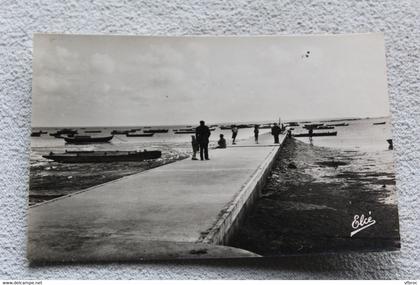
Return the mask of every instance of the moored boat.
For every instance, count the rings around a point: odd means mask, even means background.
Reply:
[[[337,136],[337,131],[333,131],[335,132],[314,132],[310,135],[309,133],[306,133],[292,134],[292,136],[297,137],[308,137],[313,136],[311,137],[318,136]]]
[[[99,137],[100,136],[94,137],[86,135],[77,135],[73,137],[63,137],[66,142],[66,143],[75,144],[97,143],[105,143],[110,141],[113,137],[113,135],[109,136],[105,136]]]
[[[347,123],[334,123],[332,124],[326,124],[326,126],[331,126],[335,127],[340,126],[349,126],[349,124]]]
[[[100,133],[103,131],[99,130],[85,130],[84,133]]]
[[[44,158],[53,160],[57,162],[64,163],[94,163],[109,162],[132,161],[139,161],[152,159],[156,159],[161,157],[161,151],[150,151],[144,150],[146,151],[77,151],[61,153],[54,153],[52,152],[47,155],[43,155]]]
[[[193,129],[190,130],[186,129],[180,129],[178,130],[177,130],[173,133],[178,134],[194,134],[197,132]]]
[[[271,129],[272,127],[272,125],[270,124],[263,124],[261,125],[260,125],[259,129]]]
[[[129,133],[131,131],[129,130],[115,130],[111,131],[111,134],[115,135],[117,134],[121,134],[125,135]]]
[[[61,135],[73,136],[79,132],[77,130],[64,128],[64,129],[57,130],[55,133],[50,133],[50,136],[53,136],[57,138],[61,138],[63,136]]]
[[[233,127],[229,126],[220,126],[220,129],[223,130],[229,130]]]
[[[387,123],[385,122],[375,122],[377,123],[373,123],[373,125],[383,125]]]
[[[150,137],[154,135],[154,133],[126,133],[126,136],[129,137]]]
[[[314,129],[324,125],[323,123],[313,123],[309,124],[305,124],[303,127],[303,128],[308,129]]]
[[[314,129],[320,129],[318,130],[325,129],[333,129],[336,127],[332,126],[319,126]]]
[[[173,130],[175,134],[195,134],[196,132],[196,128],[182,128],[180,129],[175,129]],[[210,131],[214,131],[217,129],[214,127],[210,127],[209,129]]]
[[[143,133],[166,133],[170,130],[166,129],[148,129],[143,131],[145,132]]]

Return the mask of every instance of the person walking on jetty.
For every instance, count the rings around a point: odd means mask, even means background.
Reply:
[[[226,144],[226,140],[224,139],[224,135],[222,134],[220,134],[220,139],[218,141],[218,146],[215,148],[223,148],[223,149],[227,147]]]
[[[235,142],[238,133],[238,129],[236,125],[232,125],[232,144],[236,144],[236,140]]]
[[[254,128],[254,133],[255,143],[258,144],[259,129],[259,125],[255,125]]]
[[[200,125],[196,129],[196,138],[199,144],[200,152],[200,159],[202,160],[204,159],[209,160],[208,150],[209,138],[211,134],[210,129],[206,126],[204,121],[200,121]]]
[[[274,126],[271,129],[271,133],[274,137],[274,143],[279,143],[279,134],[281,133],[281,129],[276,122],[275,124],[274,122]]]
[[[193,135],[191,136],[192,140],[191,141],[193,153],[192,160],[197,160],[197,159],[196,155],[199,150],[199,144],[195,136]]]

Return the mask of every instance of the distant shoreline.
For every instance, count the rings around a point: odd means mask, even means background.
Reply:
[[[161,124],[129,125],[101,126],[88,126],[90,125],[78,126],[67,125],[57,126],[32,126],[32,129],[38,129],[45,128],[49,129],[66,128],[119,128],[150,127],[183,127],[190,125],[194,126],[198,126],[198,122],[193,123],[188,123],[171,125],[165,124]],[[333,118],[301,119],[291,120],[284,120],[285,123],[290,122],[306,122],[304,121],[322,122],[350,121],[369,119],[376,119],[387,118],[391,115],[387,115],[385,116],[363,117],[347,117],[339,118],[335,117]],[[206,125],[211,125],[215,124],[220,125],[243,124],[265,124],[279,121],[276,119],[272,120],[267,120],[259,121],[255,120],[251,121],[222,122],[216,122],[206,121]]]

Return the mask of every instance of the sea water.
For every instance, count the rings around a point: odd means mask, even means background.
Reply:
[[[31,177],[66,175],[77,177],[79,173],[87,176],[86,169],[87,165],[69,165],[53,163],[41,156],[53,152],[59,153],[68,150],[101,150],[105,151],[112,150],[158,150],[162,151],[162,158],[166,160],[177,159],[178,154],[184,157],[191,154],[191,134],[175,134],[174,129],[187,128],[187,125],[177,126],[153,126],[154,129],[168,129],[168,133],[156,133],[151,137],[128,137],[124,135],[115,135],[109,143],[103,143],[80,145],[68,144],[61,138],[55,138],[49,134],[63,128],[34,128],[33,131],[46,130],[48,134],[43,134],[39,137],[31,137],[31,153],[30,157],[31,167]],[[372,169],[379,172],[394,173],[392,151],[388,150],[388,144],[386,140],[391,138],[390,122],[389,118],[375,118],[377,119],[347,120],[335,122],[324,122],[324,124],[346,122],[349,126],[336,127],[331,130],[317,130],[317,132],[337,131],[337,136],[317,137],[310,139],[306,137],[296,138],[310,145],[341,149],[345,151],[358,151],[356,162],[362,165],[372,165]],[[110,135],[113,130],[127,130],[140,128],[142,132],[150,127],[144,126],[130,126],[128,127],[75,127],[79,135],[104,136]],[[231,130],[223,130],[218,127],[210,134],[210,147],[216,146],[219,135],[223,134],[229,145],[231,145]],[[240,128],[238,134],[236,144],[240,145],[242,141],[254,136],[254,128]],[[90,164],[88,168],[93,173],[103,171],[100,165]],[[301,133],[308,131],[302,128],[304,124],[295,128],[294,133]],[[269,133],[271,129],[260,129],[260,134]],[[54,189],[53,194],[60,194],[61,189]],[[383,125],[372,125],[376,122],[387,122]],[[91,133],[92,130],[97,130],[101,133]],[[109,164],[107,167],[113,168]]]

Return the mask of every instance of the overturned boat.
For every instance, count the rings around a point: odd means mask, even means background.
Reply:
[[[110,141],[113,137],[113,135],[109,136],[94,136],[94,137],[87,135],[76,135],[72,137],[63,137],[66,142],[66,143],[73,144],[78,144],[97,143],[105,143]]]
[[[143,151],[67,151],[64,153],[55,153],[51,152],[47,155],[43,155],[44,158],[56,161],[62,163],[94,163],[111,162],[134,161],[140,161],[152,159],[156,159],[161,157],[161,151],[149,151],[145,150]]]
[[[313,132],[312,134],[308,133],[291,134],[293,135],[291,136],[298,137],[306,137],[323,136],[337,136],[337,131],[333,131],[335,132]]]

